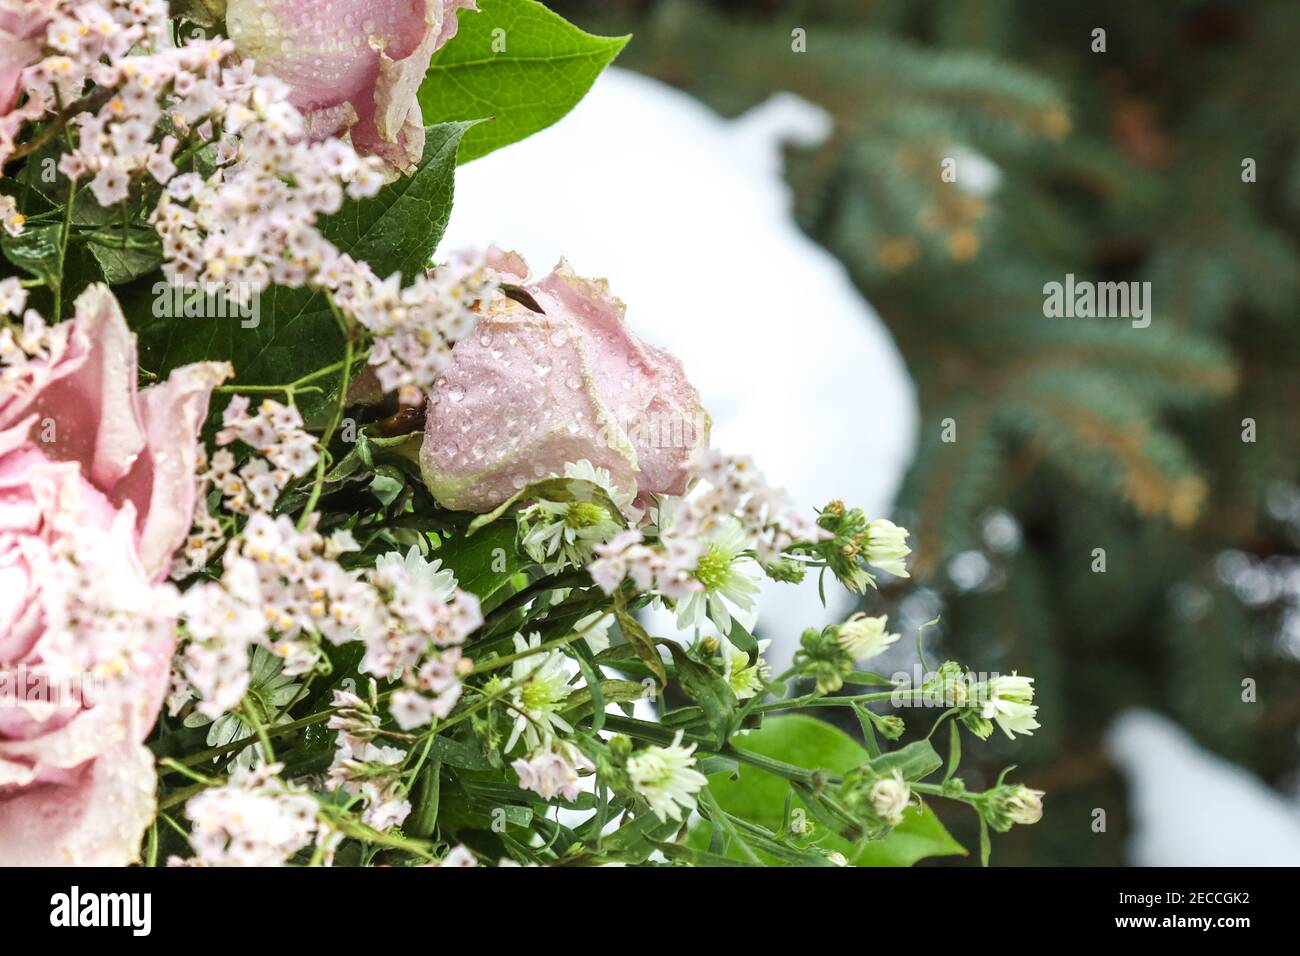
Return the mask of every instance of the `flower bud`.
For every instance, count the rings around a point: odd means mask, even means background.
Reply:
[[[886,519],[878,519],[869,523],[865,553],[866,561],[873,566],[900,577],[909,577],[903,559],[912,551],[905,543],[910,532]]]
[[[1022,785],[999,785],[986,792],[980,805],[981,812],[989,826],[997,832],[1006,832],[1014,825],[1032,825],[1040,820],[1043,812],[1042,799],[1045,795],[1044,791],[1032,789]]]
[[[632,743],[630,739],[624,735],[619,734],[611,737],[608,743],[608,747],[610,755],[616,762],[621,763],[625,761],[632,751]]]
[[[870,659],[882,653],[892,644],[898,640],[900,635],[887,632],[887,616],[883,615],[872,617],[858,611],[836,629],[836,640],[840,648],[855,661]]]
[[[441,505],[454,510],[487,512],[538,478],[565,474],[565,465],[585,460],[608,474],[618,493],[682,495],[687,489],[689,464],[698,450],[708,445],[709,420],[679,362],[668,353],[645,343],[624,325],[624,305],[609,294],[605,282],[581,279],[563,261],[552,274],[526,288],[541,313],[500,295],[480,318],[475,332],[455,344],[451,364],[430,394],[421,462],[426,483]]]
[[[910,787],[899,770],[895,769],[890,775],[877,779],[871,786],[868,792],[868,799],[871,810],[882,822],[890,826],[896,826],[902,823],[904,814],[911,800]]]
[[[359,153],[378,155],[397,170],[410,171],[422,157],[425,136],[423,118],[416,94],[434,53],[457,33],[457,9],[474,9],[474,0],[227,0],[226,27],[240,54],[255,61],[258,69],[288,84],[291,103],[305,114],[313,137],[347,134]]]

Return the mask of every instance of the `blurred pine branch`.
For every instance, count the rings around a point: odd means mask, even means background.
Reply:
[[[787,166],[802,227],[843,261],[891,329],[919,386],[924,416],[920,446],[900,500],[901,519],[916,531],[918,583],[943,597],[947,639],[1039,676],[1047,712],[1037,750],[1043,771],[1114,796],[1115,782],[1090,755],[1115,709],[1136,703],[1169,711],[1209,744],[1278,784],[1296,786],[1300,637],[1300,284],[1300,59],[1300,5],[1292,0],[1052,3],[1035,0],[842,0],[739,2],[605,0],[559,3],[582,23],[614,18],[637,33],[620,62],[692,91],[725,115],[738,115],[781,89],[797,93],[833,112],[836,132],[821,149],[791,152]],[[1042,287],[1069,274],[1092,281],[1150,282],[1155,304],[1149,329],[1118,319],[1046,318]],[[1050,852],[1069,852],[1072,862],[1117,862],[1117,839],[1099,849],[1076,819],[1053,837]],[[990,547],[988,515],[1009,514],[1022,533],[1010,551]],[[961,581],[951,562],[974,551],[992,568],[982,582]],[[1242,703],[1243,678],[1259,683],[1259,703]],[[791,52],[791,30],[806,30],[807,53]],[[957,182],[940,179],[943,159],[956,158]],[[1096,27],[1106,29],[1106,53],[1089,49]],[[1106,574],[1090,570],[1096,548],[1105,549]],[[1257,182],[1242,182],[1245,159],[1254,160]],[[957,441],[942,440],[947,421],[955,422]]]

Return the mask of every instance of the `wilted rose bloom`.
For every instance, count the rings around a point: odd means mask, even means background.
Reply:
[[[424,146],[424,124],[416,96],[434,53],[457,33],[457,9],[475,9],[475,0],[229,0],[226,12],[227,29],[239,52],[255,60],[260,71],[276,76],[290,87],[290,102],[305,114],[312,134],[318,138],[349,132],[354,146],[360,153],[378,155],[398,170],[408,170],[420,160]]]
[[[44,104],[33,102],[16,110],[20,96],[22,75],[25,69],[40,60],[43,35],[54,5],[53,0],[0,0],[0,162],[8,156],[19,127],[26,120],[40,115]]]
[[[125,864],[134,858],[154,807],[155,770],[143,742],[156,717],[166,689],[175,634],[170,588],[162,584],[173,552],[190,528],[195,492],[196,441],[212,389],[228,368],[210,363],[179,368],[163,383],[138,392],[135,342],[109,289],[94,285],[76,301],[76,318],[16,351],[13,339],[0,341],[6,360],[0,380],[0,865]]]
[[[449,509],[486,512],[537,478],[564,474],[564,464],[584,460],[607,470],[618,489],[633,494],[683,494],[687,489],[689,461],[708,444],[709,420],[679,361],[666,351],[645,343],[624,325],[624,304],[610,294],[605,281],[578,278],[563,260],[551,274],[525,288],[541,313],[501,294],[488,304],[473,333],[455,344],[450,365],[429,396],[421,461],[424,478],[434,496]],[[507,282],[523,282],[528,268],[518,256],[496,254],[496,267]]]

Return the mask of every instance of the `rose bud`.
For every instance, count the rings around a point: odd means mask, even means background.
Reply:
[[[563,474],[565,464],[585,460],[608,471],[618,490],[646,501],[651,494],[681,495],[687,490],[687,467],[698,450],[707,447],[710,421],[676,357],[639,339],[624,323],[624,304],[610,294],[605,281],[578,278],[563,260],[550,275],[534,283],[509,288],[486,305],[474,332],[454,345],[450,365],[429,395],[421,464],[426,483],[440,503],[453,510],[487,512],[538,478]],[[523,282],[528,268],[517,255],[496,253],[496,266],[505,282]]]
[[[378,155],[397,170],[410,171],[423,155],[425,133],[417,93],[435,52],[457,33],[457,9],[475,9],[475,0],[228,0],[226,14],[227,29],[240,54],[255,61],[260,72],[271,74],[290,86],[290,103],[304,113],[314,138],[348,134],[358,153]]]

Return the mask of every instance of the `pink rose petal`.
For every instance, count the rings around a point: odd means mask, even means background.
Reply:
[[[120,866],[137,860],[141,837],[154,815],[156,779],[152,756],[141,744],[122,742],[71,773],[66,782],[29,784],[12,790],[0,785],[0,866]]]
[[[585,459],[608,472],[619,489],[646,495],[685,492],[689,460],[708,440],[709,420],[677,360],[663,350],[648,346],[624,325],[624,305],[610,294],[604,282],[578,278],[563,261],[551,275],[526,288],[544,314],[501,296],[482,315],[474,333],[454,345],[451,365],[430,394],[421,460],[424,477],[433,495],[447,508],[480,512],[492,509],[531,481],[563,472],[565,464]],[[519,256],[494,249],[488,261],[501,275],[517,276],[527,270]]]
[[[240,53],[255,60],[260,70],[275,76],[291,87],[290,101],[307,115],[309,133],[314,136],[331,135],[350,126],[352,142],[359,152],[380,156],[397,170],[409,170],[422,156],[425,129],[416,95],[435,51],[453,37],[457,29],[457,9],[475,9],[473,0],[229,0],[226,16],[228,30]]]

